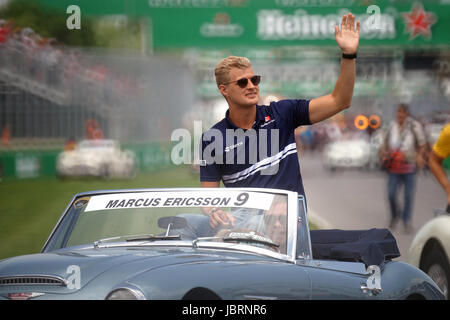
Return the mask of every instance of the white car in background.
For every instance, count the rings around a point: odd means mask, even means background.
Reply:
[[[74,150],[66,151],[61,152],[58,156],[57,163],[57,171],[59,177],[78,177],[87,176],[109,178],[133,178],[136,173],[136,158],[134,152],[127,150],[121,151],[119,142],[115,140],[103,139],[97,140],[84,140],[78,143]]]
[[[450,278],[450,214],[448,208],[447,213],[437,216],[428,222],[418,231],[411,244],[408,255],[408,263],[409,263],[419,268],[430,276],[443,292],[446,298],[450,300],[449,290]]]
[[[328,143],[325,147],[323,153],[323,163],[326,168],[332,171],[339,169],[351,169],[357,168],[362,169],[369,168],[371,161],[371,148],[370,144],[366,139],[360,138],[353,138],[355,139],[343,140],[339,140]]]

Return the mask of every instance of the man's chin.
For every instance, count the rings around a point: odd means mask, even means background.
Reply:
[[[243,105],[247,106],[251,107],[249,106],[254,106],[258,103],[259,99],[259,97],[255,97],[257,98],[247,99],[243,102]]]
[[[250,95],[246,95],[246,98],[247,100],[256,101],[254,100],[258,101],[259,99],[259,95],[257,94],[248,94]]]

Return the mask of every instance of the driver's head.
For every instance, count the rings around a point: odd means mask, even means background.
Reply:
[[[266,211],[264,215],[265,229],[265,235],[269,237],[274,242],[280,245],[280,252],[286,252],[286,246],[287,216],[287,201],[286,196],[275,196],[274,200],[269,210]]]
[[[399,104],[397,108],[397,120],[400,125],[402,125],[408,116],[409,114],[409,109],[408,105],[401,103],[403,104]]]

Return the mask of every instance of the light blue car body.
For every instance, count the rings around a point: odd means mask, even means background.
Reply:
[[[372,274],[362,262],[354,262],[330,260],[318,260],[313,258],[309,235],[303,240],[308,242],[300,254],[297,245],[299,231],[309,233],[303,198],[292,192],[274,190],[289,195],[289,219],[293,219],[289,231],[288,251],[286,255],[269,254],[267,250],[255,248],[247,245],[231,245],[218,242],[200,241],[196,243],[181,240],[155,241],[145,244],[125,241],[105,244],[91,243],[69,247],[58,248],[54,240],[62,230],[76,201],[81,198],[101,194],[109,194],[142,191],[142,189],[86,192],[76,195],[68,205],[44,246],[41,253],[8,258],[0,261],[0,299],[106,299],[114,290],[123,289],[137,299],[158,300],[187,299],[235,299],[239,300],[254,299],[412,299],[443,299],[442,293],[433,281],[424,272],[406,262],[386,261],[377,266],[380,272],[379,287],[375,288],[369,284]],[[297,230],[299,219],[307,223],[300,224],[303,230]],[[194,191],[202,193],[202,189],[184,189]],[[261,189],[241,189],[255,191]],[[145,189],[151,193],[155,189]]]

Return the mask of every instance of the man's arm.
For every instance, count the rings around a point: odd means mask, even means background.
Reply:
[[[220,181],[208,182],[210,181],[201,181],[201,187],[206,188],[219,188],[220,186]]]
[[[356,59],[347,59],[341,58],[341,64],[340,73],[332,93],[318,98],[311,99],[309,106],[310,123],[320,122],[349,107],[351,103],[355,79],[356,67]],[[342,18],[341,27],[335,26],[335,34],[337,43],[344,54],[353,54],[357,52],[359,41],[359,36],[360,24],[358,20],[355,27],[355,17],[350,13]]]
[[[235,219],[232,215],[227,212],[215,207],[201,207],[202,212],[210,218],[210,225],[213,229],[221,225],[230,226],[234,226]],[[201,187],[208,188],[220,188],[220,181],[208,182],[210,181],[201,181]]]
[[[201,181],[201,187],[204,188],[219,188],[220,186],[220,181],[215,181],[211,182],[207,181]],[[213,208],[211,207],[203,207],[201,208],[204,214],[209,216],[209,211]]]
[[[418,168],[423,169],[426,165],[426,154],[427,148],[425,144],[423,145],[422,145],[417,148],[416,159],[416,163]]]
[[[428,147],[427,141],[426,134],[423,127],[421,123],[416,120],[413,120],[413,126],[412,128],[414,136],[416,148],[416,157],[415,159],[417,167],[421,169],[425,167],[427,160],[426,162],[427,150],[427,145]]]
[[[430,169],[437,180],[441,185],[445,191],[447,195],[448,201],[449,206],[450,204],[450,183],[448,179],[445,171],[442,165],[443,160],[444,159],[440,157],[433,151],[430,152],[429,161],[429,165]]]
[[[382,162],[388,159],[389,154],[388,141],[392,125],[391,124],[387,130],[388,131],[382,132],[382,142],[379,149],[378,154]]]

